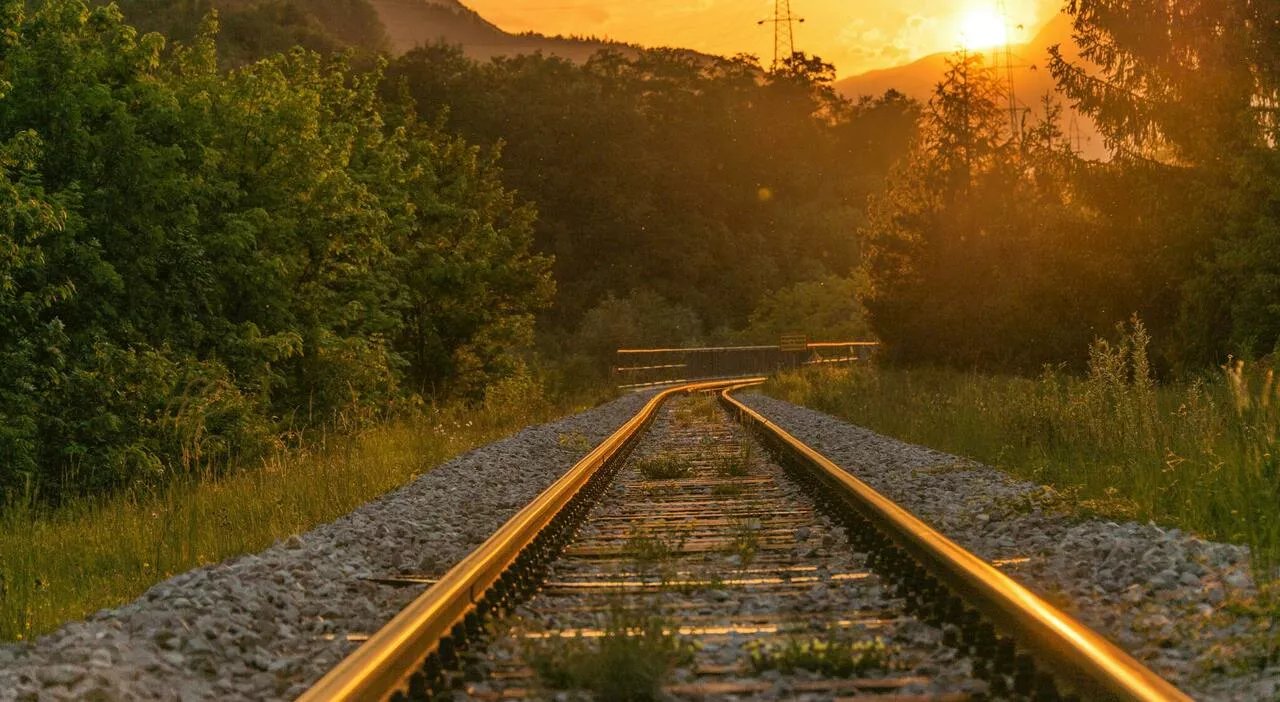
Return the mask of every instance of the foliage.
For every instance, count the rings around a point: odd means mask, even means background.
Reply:
[[[1084,60],[1074,65],[1056,51],[1050,69],[1071,100],[1093,119],[1117,154],[1120,169],[1159,173],[1144,199],[1120,190],[1125,210],[1135,211],[1150,223],[1173,223],[1165,241],[1179,263],[1170,282],[1180,295],[1165,304],[1179,311],[1178,364],[1193,369],[1223,361],[1229,355],[1253,359],[1280,349],[1280,307],[1275,306],[1280,255],[1280,150],[1280,5],[1250,0],[1174,3],[1161,0],[1072,0],[1067,9],[1074,17],[1074,38]],[[1157,266],[1165,269],[1164,256],[1157,256]],[[1203,261],[1198,269],[1185,262]]]
[[[590,642],[581,637],[556,636],[527,646],[525,657],[543,684],[553,689],[578,689],[590,691],[596,699],[626,701],[661,700],[661,684],[671,668],[692,662],[692,645],[671,633],[669,623],[659,617],[614,606],[603,622],[603,635]]]
[[[1079,502],[1126,519],[1151,519],[1174,524],[1212,538],[1249,544],[1259,581],[1275,577],[1280,560],[1280,474],[1275,457],[1280,425],[1280,397],[1270,369],[1247,373],[1245,365],[1231,365],[1208,377],[1162,385],[1152,381],[1146,329],[1137,321],[1119,331],[1115,341],[1098,340],[1091,346],[1087,374],[1082,378],[1048,369],[1039,380],[932,369],[900,370],[856,368],[791,374],[770,385],[772,394],[834,414],[893,436],[977,459],[1020,476],[1048,484]]]
[[[697,345],[703,338],[702,325],[697,313],[690,307],[669,301],[649,291],[638,290],[623,298],[608,296],[586,312],[569,345],[574,351],[599,360],[611,359],[618,348],[634,348],[659,347],[671,344]]]
[[[897,92],[851,104],[831,90],[831,66],[801,55],[774,74],[763,71],[754,57],[711,58],[674,50],[645,50],[633,58],[603,51],[582,65],[546,56],[505,57],[480,66],[467,60],[455,49],[437,45],[419,48],[394,61],[388,72],[386,95],[409,94],[424,112],[446,112],[448,124],[476,143],[504,142],[502,163],[507,184],[538,204],[537,249],[553,255],[560,293],[550,321],[557,332],[584,326],[588,344],[624,333],[599,334],[602,314],[610,321],[639,310],[635,318],[659,319],[662,313],[646,306],[680,310],[680,322],[655,341],[665,344],[689,340],[701,330],[742,327],[755,304],[766,293],[805,280],[849,274],[858,264],[858,241],[850,234],[861,220],[867,194],[879,189],[891,163],[904,152],[913,128],[916,106]],[[648,324],[639,324],[632,337],[646,337]]]
[[[127,603],[156,583],[178,573],[255,551],[334,519],[466,451],[516,431],[528,424],[579,411],[584,405],[577,399],[564,399],[519,416],[493,415],[462,403],[433,406],[410,418],[388,422],[347,436],[318,431],[304,435],[301,448],[272,450],[255,470],[210,469],[202,476],[182,476],[162,486],[94,499],[68,499],[55,510],[27,503],[0,513],[0,641],[30,640],[105,607]]]
[[[78,0],[49,0],[32,8],[11,0],[3,5],[8,26],[0,59],[0,133],[14,135],[0,147],[5,215],[0,221],[0,419],[1,491],[51,497],[164,481],[172,473],[225,465],[261,452],[283,430],[328,424],[355,428],[428,392],[481,397],[485,383],[516,371],[515,351],[532,340],[532,314],[550,301],[549,261],[530,254],[533,213],[502,187],[493,158],[379,100],[380,75],[354,72],[345,62],[296,49],[226,73],[218,69],[213,21],[201,28],[194,43],[165,52],[159,34],[138,35],[113,6],[90,8]]]
[[[827,677],[860,677],[871,671],[892,671],[895,666],[895,658],[899,651],[897,647],[887,645],[880,636],[870,640],[853,641],[842,637],[830,635],[824,638],[815,637],[807,639],[792,636],[780,641],[767,643],[757,640],[749,644],[751,669],[758,673],[771,670],[777,670],[785,674],[791,674],[797,671],[811,671]]]
[[[299,47],[322,53],[353,52],[361,63],[369,62],[379,52],[389,47],[384,28],[374,7],[368,0],[197,0],[193,2],[176,2],[172,0],[119,0],[118,4],[127,21],[143,32],[158,32],[174,40],[189,43],[199,35],[201,22],[212,12],[218,12],[224,29],[216,37],[219,61],[226,66],[240,66]]]
[[[1068,150],[1059,126],[1061,108],[1047,98],[1042,121],[1023,126],[1017,139],[1011,134],[1007,115],[999,109],[1000,90],[993,73],[976,53],[955,56],[922,121],[920,138],[907,162],[892,176],[888,189],[873,202],[866,234],[869,288],[864,295],[872,326],[893,360],[1030,371],[1045,363],[1076,359],[1092,335],[1106,328],[1137,296],[1123,273],[1135,265],[1113,241],[1097,235],[1096,218],[1082,201],[1080,181],[1089,177]]]
[[[777,344],[781,336],[788,333],[803,333],[814,341],[837,341],[866,340],[872,336],[860,298],[865,295],[867,282],[860,272],[850,277],[829,276],[821,279],[800,282],[765,295],[752,311],[746,328],[734,336],[741,341],[762,344]]]

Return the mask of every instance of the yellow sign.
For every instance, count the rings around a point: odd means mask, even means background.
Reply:
[[[806,334],[789,333],[787,334],[782,334],[780,340],[780,350],[784,352],[802,352],[808,350],[808,340]]]

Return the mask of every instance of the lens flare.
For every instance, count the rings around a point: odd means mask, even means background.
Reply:
[[[962,16],[960,22],[960,40],[964,47],[971,50],[983,49],[1003,45],[1006,41],[1006,18],[991,7],[977,7],[971,9]]]

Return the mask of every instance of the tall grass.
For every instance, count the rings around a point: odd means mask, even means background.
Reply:
[[[469,449],[511,433],[523,426],[582,408],[584,402],[568,399],[554,403],[541,400],[540,389],[498,386],[479,409],[449,407],[428,409],[414,418],[381,425],[354,435],[304,440],[302,449],[282,450],[257,466],[244,467],[224,477],[185,478],[148,492],[135,492],[95,501],[83,500],[47,510],[20,501],[0,511],[0,640],[26,640],[101,608],[129,601],[160,580],[192,568],[261,549],[282,538],[332,520],[371,499],[408,482],[429,469]]]
[[[1189,381],[1158,385],[1152,378],[1147,357],[1148,336],[1140,321],[1134,320],[1113,344],[1099,339],[1091,348],[1087,375],[1079,377],[1048,369],[1038,380],[942,370],[828,369],[785,374],[767,387],[774,396],[825,411],[891,436],[972,457],[1022,477],[1052,485],[1087,508],[1111,517],[1155,521],[1184,528],[1210,538],[1247,544],[1252,550],[1255,574],[1261,580],[1274,580],[1280,559],[1280,469],[1276,453],[1280,416],[1280,390],[1271,371],[1234,362],[1217,373]]]

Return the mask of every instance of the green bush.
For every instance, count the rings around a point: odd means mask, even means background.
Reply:
[[[256,455],[275,435],[318,427],[359,428],[424,396],[480,398],[487,383],[517,371],[517,352],[532,341],[532,314],[551,301],[550,261],[531,253],[533,212],[503,188],[492,156],[415,119],[410,108],[385,106],[375,90],[383,78],[298,48],[228,72],[218,68],[216,21],[207,20],[189,45],[166,50],[163,36],[136,34],[114,6],[90,6],[81,0],[0,1],[6,32],[0,58],[0,134],[10,135],[0,151],[0,492],[47,499],[165,481],[169,476]]]

